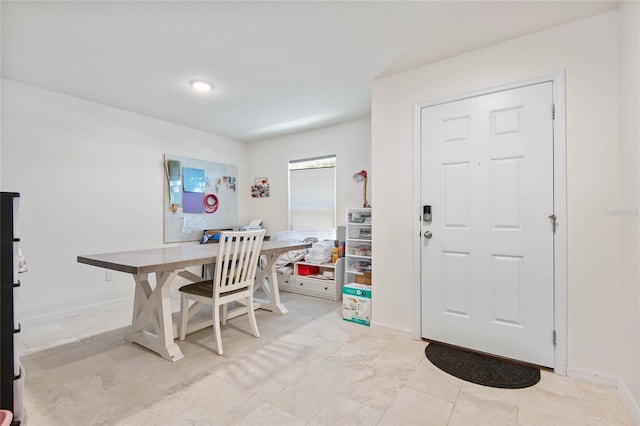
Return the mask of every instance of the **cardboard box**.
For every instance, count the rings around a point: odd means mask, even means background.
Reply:
[[[371,272],[364,272],[363,275],[356,275],[355,279],[356,283],[361,284],[371,285],[372,283],[372,279]]]
[[[371,308],[371,286],[363,284],[351,283],[343,285],[343,319],[355,323],[370,326]]]

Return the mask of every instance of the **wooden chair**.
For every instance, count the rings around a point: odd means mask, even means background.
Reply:
[[[227,310],[227,304],[234,301],[238,301],[247,307],[250,324],[255,337],[259,337],[259,333],[254,312],[253,297],[255,277],[265,230],[243,231],[237,232],[223,231],[220,238],[218,255],[216,260],[213,280],[204,281],[184,286],[179,289],[181,293],[181,306],[179,330],[179,339],[184,340],[186,334],[202,328],[204,326],[188,328],[188,321],[204,306],[211,305],[213,312],[213,325],[218,354],[223,354],[220,330],[220,306],[223,310],[222,325],[226,324]],[[189,307],[189,300],[195,301]]]

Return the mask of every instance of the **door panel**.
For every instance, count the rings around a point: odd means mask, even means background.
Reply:
[[[548,216],[553,214],[553,157],[552,84],[548,82],[474,97],[424,108],[421,115],[421,203],[432,206],[432,223],[423,223],[422,230],[432,232],[432,239],[422,239],[422,337],[553,368],[553,231]]]

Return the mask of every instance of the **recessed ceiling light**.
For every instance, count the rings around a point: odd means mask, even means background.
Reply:
[[[191,84],[193,88],[197,91],[202,92],[207,92],[211,90],[212,86],[211,84],[203,81],[193,81]]]

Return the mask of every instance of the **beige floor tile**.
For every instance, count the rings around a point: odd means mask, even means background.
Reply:
[[[67,417],[64,407],[78,405],[82,402],[83,389],[64,388],[61,383],[50,382],[26,383],[24,390],[24,403],[29,424],[47,424],[51,425],[62,424]]]
[[[521,397],[527,393],[537,388],[533,387],[520,389],[507,389],[484,386],[464,381],[463,380],[459,398],[463,395],[471,395],[479,399],[489,401],[503,401],[513,405],[519,404]]]
[[[77,381],[72,384],[65,384],[48,393],[50,398],[47,404],[42,404],[42,399],[37,406],[27,406],[29,423],[44,418],[51,420],[51,425],[57,425],[80,426],[97,424],[104,425],[118,424],[121,420],[129,416],[129,413],[134,412],[163,399],[164,395],[143,384],[122,384],[105,389],[100,380],[88,375],[84,380]]]
[[[221,327],[221,336],[223,352],[223,357],[230,359],[243,354],[249,351],[254,350],[264,344],[263,338],[269,340],[263,336],[256,338],[250,330],[249,324],[245,317],[241,319],[235,318],[228,321],[226,325]],[[186,347],[190,344],[196,347],[209,352],[213,355],[218,356],[214,333],[212,328],[209,327],[188,335],[183,342],[187,342]],[[180,342],[179,345],[184,343]]]
[[[560,396],[578,396],[579,390],[576,384],[576,380],[570,377],[558,375],[554,373],[546,371],[541,371],[541,380],[534,386],[538,389],[543,389]]]
[[[37,336],[33,339],[26,339],[22,340],[25,349],[20,353],[23,355],[28,355],[41,352],[50,349],[54,349],[62,345],[76,345],[80,346],[84,344],[83,340],[79,337],[76,336],[72,337],[66,337],[67,333],[65,330],[59,337],[53,334],[46,337]]]
[[[525,389],[521,394],[519,405],[519,413],[518,421],[521,426],[536,425],[586,425],[587,421],[583,407],[580,400],[574,396],[563,396],[540,387],[534,387]]]
[[[426,358],[424,351],[427,344],[421,341],[402,336],[393,336],[388,339],[389,343],[385,349],[380,355],[381,358],[397,360],[407,363],[417,365]]]
[[[432,396],[409,388],[405,388],[400,391],[390,407],[386,412],[378,425],[390,425],[397,426],[408,425],[412,426],[419,425],[446,425],[450,416],[453,407],[453,403]]]
[[[206,425],[210,424],[206,420],[189,412],[194,402],[168,396],[163,399],[154,403],[128,413],[124,413],[123,418],[119,420],[117,424],[121,426],[140,426],[163,425]]]
[[[155,390],[146,383],[128,383],[114,387],[94,396],[90,404],[84,404],[86,411],[81,411],[78,417],[83,418],[82,413],[86,413],[86,418],[92,418],[92,422],[80,423],[81,424],[93,424],[116,425],[128,417],[130,413],[151,405],[157,404],[162,401],[166,404],[172,403],[164,394]],[[92,417],[89,414],[95,403],[95,410]]]
[[[355,400],[363,404],[381,411],[385,411],[389,407],[396,397],[399,392],[404,388],[409,379],[415,372],[416,366],[399,361],[378,358],[361,371],[361,373],[342,390],[341,395]]]
[[[448,401],[455,402],[458,397],[463,381],[442,371],[436,367],[425,357],[408,380],[407,387],[417,390]]]
[[[362,368],[366,367],[377,358],[391,343],[390,339],[382,337],[372,336],[368,334],[362,334],[351,342],[347,343],[328,357],[332,361],[349,367],[358,368]]]
[[[518,422],[518,391],[510,389],[499,389],[475,385],[464,383],[455,404],[449,423],[450,426],[479,425],[516,425]]]
[[[614,424],[623,426],[634,424],[633,419],[622,401],[616,388],[593,384],[579,380],[575,380],[576,387],[582,400],[585,414],[590,425],[601,425]]]
[[[228,382],[236,384],[244,389],[254,391],[262,387],[264,383],[281,374],[283,365],[278,360],[272,359],[273,355],[268,349],[262,348],[257,351],[235,359],[228,360],[227,362],[219,364],[210,370],[215,375],[222,378]]]
[[[77,381],[86,380],[87,377],[94,377],[102,381],[102,372],[119,367],[119,364],[114,361],[107,355],[103,353],[96,353],[92,350],[84,349],[86,350],[76,349],[75,354],[64,353],[49,359],[51,361],[56,360],[44,366],[42,370],[37,370],[32,372],[28,371],[25,379],[27,385],[37,382],[44,382],[68,385],[72,385]],[[79,355],[85,355],[81,359]],[[64,357],[65,354],[70,356]]]
[[[368,332],[370,328],[343,320],[341,314],[337,314],[336,318],[332,318],[325,322],[327,326],[321,332],[318,336],[336,341],[345,343],[350,342],[357,338],[363,334]]]
[[[66,338],[50,345],[42,346],[32,350],[28,350],[27,352],[21,353],[21,358],[30,360],[36,363],[40,362],[43,363],[47,363],[49,358],[61,353],[66,352],[74,348],[82,348],[86,346],[86,342],[76,337]]]
[[[269,403],[265,403],[253,412],[237,422],[233,423],[235,425],[263,425],[267,426],[278,425],[286,426],[290,425],[292,426],[305,425],[304,421],[273,405]]]
[[[292,295],[286,302],[286,306],[288,310],[293,311],[305,312],[306,313],[318,317],[329,312],[335,311],[341,307],[341,301],[334,301],[316,298],[302,298]]]
[[[349,426],[364,426],[377,424],[384,414],[383,412],[367,406],[347,397],[341,395],[335,397],[330,401],[323,408],[308,424],[315,426],[336,426],[340,425]]]
[[[206,329],[190,334],[185,341],[177,342],[186,357],[172,364],[144,347],[123,340],[130,318],[131,303],[122,303],[96,308],[86,314],[92,319],[83,323],[84,315],[42,321],[33,330],[23,325],[30,347],[21,341],[21,348],[32,351],[21,358],[26,374],[24,397],[28,426],[122,425],[127,426],[265,424],[360,425],[490,424],[629,425],[633,423],[616,389],[543,372],[540,383],[528,389],[508,390],[483,387],[458,380],[437,369],[424,356],[424,344],[382,328],[362,326],[341,320],[340,303],[288,293],[282,295],[289,312],[286,316],[258,310],[257,315],[261,337],[256,339],[250,333],[247,319],[241,317],[229,321],[222,331],[224,356],[215,353],[213,331]],[[178,297],[171,299],[177,311]],[[513,421],[516,406],[517,418]]]
[[[186,383],[190,383],[207,374],[207,365],[204,363],[183,363],[177,362],[165,366],[161,368],[157,367],[148,369],[147,372],[142,379],[152,387],[158,390],[166,393],[176,389],[183,389]]]
[[[309,314],[296,311],[291,311],[285,315],[280,315],[270,314],[274,316],[268,321],[258,322],[258,325],[261,337],[272,338],[279,337],[286,334],[294,332],[300,329],[305,324],[313,321],[317,318]]]
[[[323,356],[315,355],[313,350],[306,350],[304,346],[279,339],[275,339],[255,350],[249,351],[244,355],[233,358],[227,363],[216,366],[212,371],[217,375],[230,381],[237,382],[243,386],[251,386],[256,382],[269,377],[278,372],[285,370],[297,377],[308,371],[323,360]],[[317,349],[322,352],[321,348]]]
[[[239,386],[228,382],[212,374],[209,374],[194,378],[191,382],[183,384],[176,388],[168,390],[167,394],[172,394],[175,398],[189,402],[192,407],[184,414],[195,419],[201,418],[213,424],[213,419],[219,419],[238,409],[244,405],[251,395]]]
[[[271,375],[263,381],[250,388],[245,388],[245,392],[251,395],[242,405],[216,420],[221,424],[232,424],[246,417],[272,398],[279,394],[283,389],[299,377],[286,370],[273,371]]]
[[[357,375],[359,371],[326,360],[319,363],[288,386],[276,396],[270,399],[271,403],[304,420],[310,420],[321,410],[324,405],[342,390],[344,386],[351,382]]]
[[[589,413],[586,414],[587,420],[588,425],[593,426],[609,426],[613,425],[618,426],[636,426],[638,425],[634,422],[629,414],[623,414],[617,411],[617,408],[615,412],[610,414],[605,412],[606,413],[599,412],[598,415],[593,415]],[[621,416],[627,417],[622,419]]]
[[[116,328],[106,331],[90,330],[85,332],[83,336],[79,335],[78,337],[85,343],[93,343],[102,340],[114,339],[118,339],[122,340],[128,331],[130,326],[124,326],[122,327]]]
[[[342,347],[345,343],[325,338],[319,335],[310,336],[303,332],[296,332],[279,337],[277,340],[279,344],[287,345],[292,353],[302,354],[305,353],[324,358],[335,352]]]

